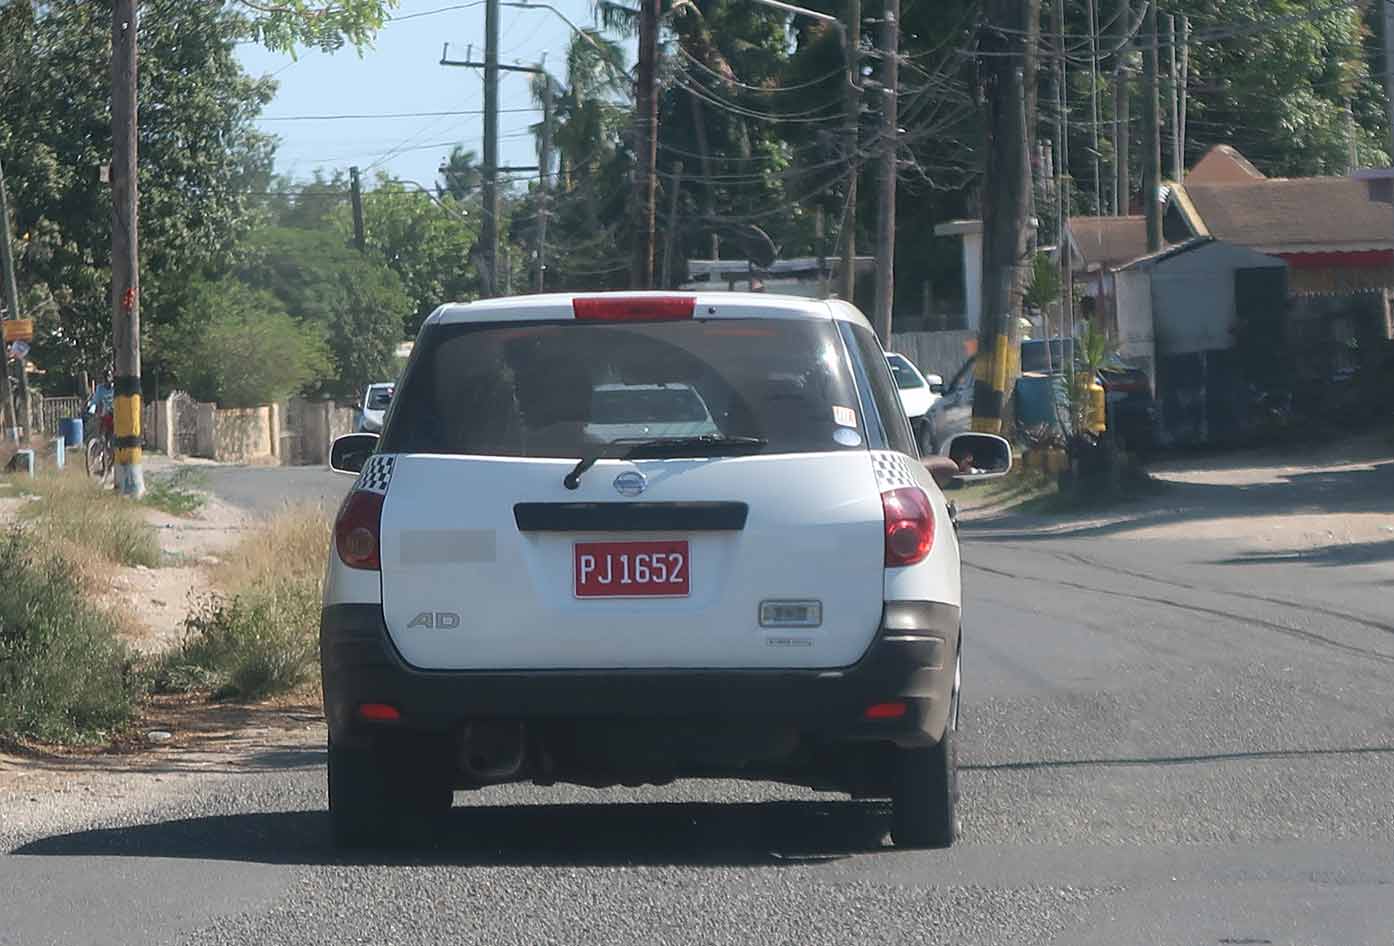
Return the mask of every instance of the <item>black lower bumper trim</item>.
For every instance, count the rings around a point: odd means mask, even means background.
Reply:
[[[947,722],[959,636],[960,608],[932,602],[887,603],[880,629],[863,657],[847,668],[807,670],[661,670],[429,671],[411,667],[401,658],[386,630],[379,605],[336,605],[323,608],[320,644],[326,714],[332,738],[346,744],[367,741],[381,724],[358,720],[356,708],[365,703],[389,704],[401,712],[399,726],[421,731],[449,731],[470,720],[638,720],[731,721],[785,725],[818,738],[837,740],[886,740],[907,746],[937,742]],[[896,719],[865,720],[867,706],[889,702],[905,702],[907,711]]]

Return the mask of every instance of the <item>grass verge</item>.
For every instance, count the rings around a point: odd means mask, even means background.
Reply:
[[[288,510],[249,533],[213,575],[222,592],[199,603],[185,621],[185,640],[163,660],[156,676],[156,687],[167,692],[209,690],[216,699],[254,700],[289,692],[315,680],[317,669],[317,632],[322,589],[322,565],[329,538],[329,517],[321,507],[296,507]]]
[[[0,574],[5,578],[0,600],[0,737],[59,743],[98,741],[131,718],[144,687],[129,653],[114,634],[112,619],[89,601],[73,565],[50,551],[26,531],[12,529],[0,537]]]
[[[147,482],[146,494],[143,500],[145,504],[174,516],[186,518],[194,515],[206,504],[207,496],[196,488],[203,484],[203,478],[198,471],[184,467],[167,476],[151,477]]]
[[[53,550],[77,569],[79,574],[88,580],[109,565],[157,567],[161,564],[161,553],[156,531],[145,519],[141,507],[96,484],[81,472],[74,471],[36,477],[22,482],[22,490],[34,498],[20,509],[20,517],[34,537],[36,547]]]

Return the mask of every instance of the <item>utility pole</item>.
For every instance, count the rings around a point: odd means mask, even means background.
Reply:
[[[481,280],[485,297],[498,295],[500,283],[498,215],[499,211],[498,176],[500,172],[538,170],[534,167],[501,167],[498,162],[498,122],[499,106],[498,95],[499,73],[503,71],[546,75],[540,67],[500,65],[498,61],[499,17],[499,0],[486,0],[486,46],[484,62],[471,61],[468,57],[461,61],[448,59],[448,43],[444,47],[440,64],[444,66],[482,69],[484,76],[484,138],[481,171],[482,219],[479,243],[481,250]]]
[[[1359,169],[1359,161],[1355,123],[1350,99],[1346,98],[1344,105],[1345,132],[1347,141],[1348,157],[1348,174],[1352,174]]]
[[[885,0],[882,28],[882,108],[881,175],[879,197],[875,322],[875,328],[884,346],[889,347],[893,316],[896,221],[896,191],[899,157],[898,99],[899,22],[900,0]]]
[[[6,317],[13,320],[19,317],[18,296],[11,239],[9,210],[3,168],[0,164],[0,279],[3,290],[3,301],[7,310]],[[4,401],[0,408],[0,421],[7,432],[20,426],[18,417],[14,415],[14,403],[10,383],[8,367],[0,373],[0,400]]]
[[[1146,15],[1146,42],[1144,46],[1144,68],[1145,88],[1143,118],[1144,130],[1144,168],[1143,194],[1148,252],[1154,252],[1162,248],[1162,223],[1158,197],[1160,186],[1160,126],[1159,115],[1157,10],[1155,0],[1149,0]]]
[[[637,228],[634,266],[631,275],[631,288],[653,289],[654,272],[656,215],[658,109],[656,59],[661,0],[640,0],[636,108],[637,151],[639,160],[636,179],[634,202]]]
[[[979,34],[979,72],[983,87],[983,126],[986,132],[984,178],[993,185],[984,188],[982,198],[983,239],[982,314],[975,370],[972,430],[991,433],[1000,432],[1016,359],[1012,350],[1019,347],[1019,316],[1025,265],[1028,260],[1028,211],[1032,178],[1028,155],[1033,138],[1028,131],[1035,112],[1030,105],[1026,81],[1036,82],[1040,0],[984,0],[985,23]]]
[[[140,326],[139,319],[137,97],[138,65],[136,0],[113,0],[112,106],[113,158],[111,169],[113,208],[112,247],[112,280],[114,371],[115,488],[120,494],[139,499],[145,492],[142,467]]]
[[[1056,60],[1055,98],[1057,147],[1056,179],[1058,210],[1057,261],[1060,271],[1061,294],[1059,302],[1060,320],[1059,331],[1062,336],[1073,337],[1072,303],[1073,299],[1073,270],[1070,249],[1070,195],[1068,101],[1065,33],[1064,0],[1053,0],[1052,5]],[[1047,357],[1051,348],[1047,344]]]
[[[843,30],[847,76],[844,122],[844,151],[847,164],[846,198],[841,226],[841,255],[839,281],[839,297],[854,304],[856,277],[855,268],[858,177],[860,173],[859,148],[859,133],[861,98],[860,51],[861,33],[861,0],[847,0],[847,22]]]
[[[1391,156],[1394,156],[1394,4],[1386,0],[1382,3],[1383,13],[1383,39],[1385,75],[1384,75],[1390,126]],[[1390,177],[1390,187],[1394,190],[1394,177]],[[1394,205],[1394,193],[1391,193],[1391,204]]]
[[[553,93],[552,79],[544,70],[540,73],[543,84],[543,117],[542,140],[539,164],[539,214],[537,236],[537,255],[536,292],[545,292],[547,256],[547,232],[550,213],[552,151]]]
[[[1100,147],[1099,136],[1099,126],[1100,120],[1098,94],[1098,35],[1096,5],[1095,0],[1088,0],[1087,8],[1090,49],[1090,96],[1091,118],[1090,134],[1092,158],[1094,201],[1095,212],[1101,216],[1105,214],[1102,195]]]
[[[359,167],[350,166],[350,173],[351,197],[353,223],[354,245],[361,252],[365,250],[365,234],[360,174]]]
[[[1125,216],[1129,215],[1131,191],[1130,170],[1130,117],[1129,61],[1131,53],[1129,45],[1117,50],[1115,62],[1114,114],[1115,193],[1115,216]],[[1132,14],[1132,0],[1120,0],[1116,19],[1118,43],[1126,42]]]
[[[483,213],[481,232],[485,270],[484,288],[486,295],[493,296],[498,293],[498,255],[499,247],[498,224],[498,129],[499,109],[498,92],[499,78],[498,57],[500,8],[498,0],[486,0],[485,31],[483,149],[482,183]]]
[[[1177,44],[1175,16],[1168,13],[1166,17],[1169,42],[1169,93],[1170,121],[1172,129],[1172,180],[1179,185],[1184,179],[1184,156],[1182,148],[1180,131]]]
[[[1190,27],[1189,20],[1186,15],[1182,15],[1180,36],[1181,50],[1178,134],[1179,150],[1182,155],[1182,169],[1183,177],[1177,183],[1184,183],[1184,157],[1186,149],[1187,105],[1187,97],[1189,73],[1189,45]]]
[[[673,251],[678,229],[677,225],[680,193],[685,165],[680,160],[674,163],[670,183],[669,205],[667,219],[667,234],[665,239],[661,277],[661,288],[672,288],[672,265]]]

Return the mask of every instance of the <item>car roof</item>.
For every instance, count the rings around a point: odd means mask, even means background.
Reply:
[[[580,298],[611,298],[617,300],[688,298],[695,300],[695,309],[703,318],[777,318],[848,321],[870,328],[870,322],[857,308],[842,300],[823,300],[777,294],[710,291],[706,292],[642,292],[566,293],[516,296],[442,305],[427,320],[427,325],[444,325],[483,322],[542,321],[574,320],[573,300]]]

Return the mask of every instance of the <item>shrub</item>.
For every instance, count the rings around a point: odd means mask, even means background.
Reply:
[[[290,691],[311,679],[318,653],[313,628],[317,626],[319,605],[317,591],[304,581],[284,580],[254,588],[226,598],[216,595],[201,602],[185,621],[186,635],[182,645],[165,660],[155,684],[163,690],[211,689],[215,698],[253,700]]]
[[[322,572],[329,534],[328,515],[318,507],[291,508],[248,535],[215,575],[226,592],[200,602],[185,621],[186,634],[181,646],[165,658],[155,680],[158,688],[173,691],[211,690],[215,698],[254,700],[293,690],[315,678],[317,661],[317,631],[322,589]]]
[[[0,735],[56,742],[91,740],[129,720],[142,689],[125,647],[115,636],[111,620],[87,600],[72,566],[57,555],[39,555],[31,537],[15,529],[0,537],[0,573],[6,578],[0,600]]]
[[[251,288],[232,277],[197,285],[191,290],[189,306],[198,314],[166,330],[161,337],[168,362],[185,388],[198,400],[213,401],[224,407],[253,407],[281,400],[331,372],[331,362],[322,330],[293,318],[271,293]]]

